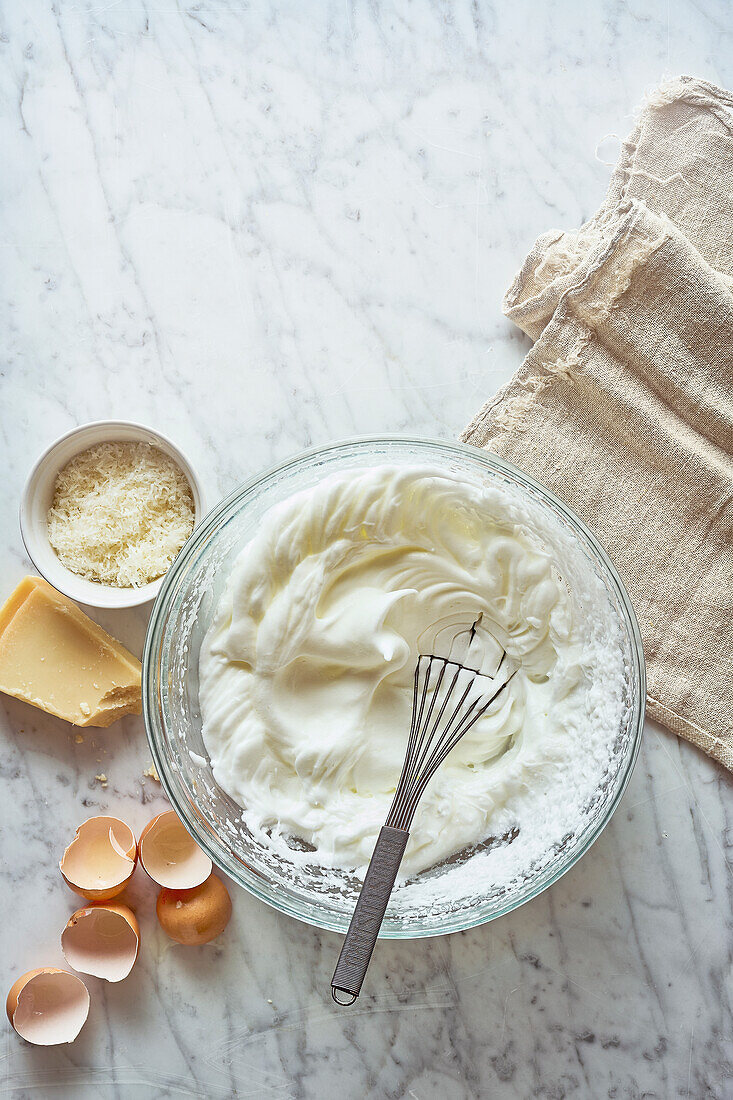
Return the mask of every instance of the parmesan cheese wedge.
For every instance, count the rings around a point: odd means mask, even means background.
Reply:
[[[106,727],[125,714],[141,714],[141,663],[109,634],[91,620],[72,602],[39,577],[28,576],[23,580],[0,610],[0,691],[19,699],[78,726]]]

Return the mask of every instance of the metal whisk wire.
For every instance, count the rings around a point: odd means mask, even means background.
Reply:
[[[444,714],[450,703],[462,672],[474,673],[476,678],[486,675],[449,659],[431,654],[418,656],[414,677],[412,721],[403,768],[386,824],[391,827],[409,831],[418,803],[430,779],[458,742],[485,713],[502,692],[515,674],[515,669],[488,698],[478,694],[462,714],[463,708],[476,680],[471,678],[450,715],[441,726]],[[431,725],[431,720],[448,667],[455,670],[437,714]],[[440,668],[433,689],[426,715],[425,706],[431,687],[432,672],[435,667]],[[503,651],[498,667],[491,680],[495,681],[505,663],[506,655]]]
[[[496,672],[490,675],[452,659],[452,652],[447,658],[433,653],[418,656],[414,676],[411,726],[401,774],[387,819],[380,832],[332,980],[332,995],[337,1004],[346,1006],[353,1003],[359,994],[408,840],[410,827],[419,801],[432,776],[458,742],[487,711],[516,674],[516,667],[499,683],[500,672],[506,672],[506,652],[502,649]],[[469,699],[478,681],[492,685]],[[474,623],[469,634],[468,653],[475,636],[478,623]]]

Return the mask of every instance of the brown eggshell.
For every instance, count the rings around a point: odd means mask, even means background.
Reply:
[[[72,890],[88,900],[108,900],[116,896],[127,886],[134,872],[137,858],[137,847],[134,834],[128,825],[119,819],[106,815],[89,819],[80,825],[72,842],[65,851],[59,865],[63,878]]]
[[[178,891],[191,889],[205,882],[212,870],[212,862],[195,842],[187,831],[174,811],[170,810],[155,817],[145,828],[141,834],[138,846],[139,860],[147,873],[159,886]]]
[[[213,873],[205,882],[191,890],[177,891],[163,888],[157,899],[156,910],[159,922],[169,937],[182,944],[189,945],[205,944],[220,935],[228,923],[232,912],[232,904],[226,885]]]
[[[74,970],[113,982],[121,981],[129,974],[138,956],[140,939],[138,923],[134,913],[126,905],[107,902],[97,902],[74,913],[66,925],[61,938],[61,947],[66,960]]]
[[[37,1045],[48,1046],[74,1042],[88,1017],[90,999],[86,986],[77,976],[55,967],[33,969],[18,978],[9,991],[6,1003],[6,1009],[9,1020],[15,1031],[28,1042]]]

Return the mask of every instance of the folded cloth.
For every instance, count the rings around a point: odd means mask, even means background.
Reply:
[[[634,602],[643,638],[648,680],[648,713],[733,770],[733,200],[733,97],[711,85],[683,77],[660,88],[643,106],[635,130],[625,143],[605,202],[597,216],[575,233],[549,233],[538,240],[505,299],[505,310],[536,342],[516,375],[479,413],[461,437],[509,459],[555,491],[583,518],[612,558]]]

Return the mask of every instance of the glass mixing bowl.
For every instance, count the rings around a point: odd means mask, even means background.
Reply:
[[[347,929],[360,886],[354,875],[342,871],[338,885],[315,866],[303,868],[303,847],[293,863],[274,852],[244,825],[241,809],[214,780],[203,741],[198,695],[199,650],[237,554],[255,533],[265,512],[273,505],[335,472],[381,464],[434,466],[513,494],[542,514],[543,529],[573,543],[579,569],[604,586],[614,616],[625,669],[624,711],[604,773],[592,798],[579,811],[579,827],[509,884],[486,889],[481,896],[458,895],[451,888],[450,867],[432,868],[424,874],[442,876],[429,907],[389,905],[381,933],[382,937],[411,938],[460,931],[505,914],[551,885],[584,854],[609,821],[628,782],[638,751],[644,715],[645,672],[639,631],[630,601],[610,560],[583,523],[556,497],[516,468],[485,451],[460,445],[400,437],[356,439],[307,452],[249,481],[220,504],[200,525],[168,571],[152,612],[143,656],[143,701],[146,726],[157,771],[172,804],[192,835],[218,866],[249,891],[278,910],[316,926],[342,932]],[[474,858],[470,851],[448,862]]]

